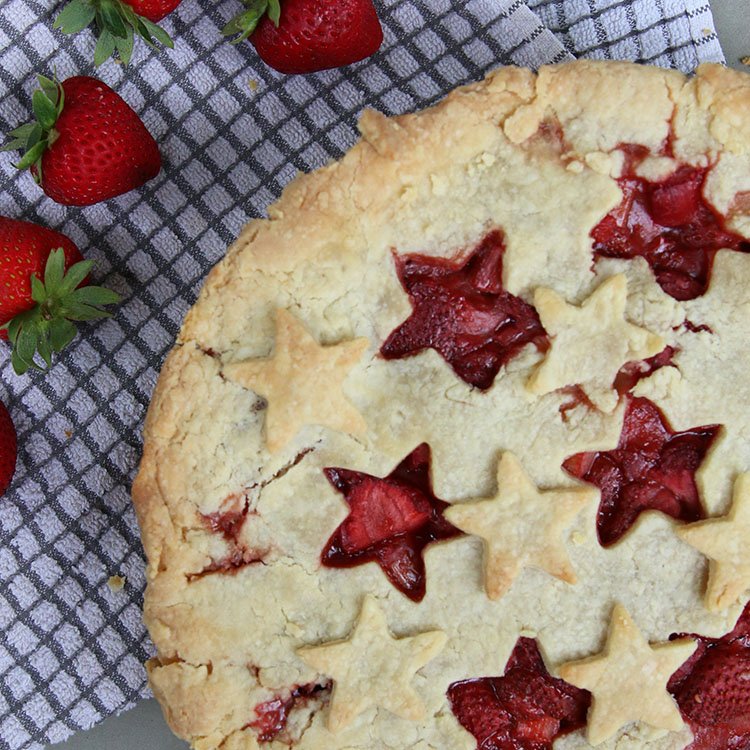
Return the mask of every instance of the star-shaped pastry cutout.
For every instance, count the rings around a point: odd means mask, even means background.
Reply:
[[[597,745],[614,735],[624,724],[641,721],[655,728],[677,731],[684,726],[677,704],[667,690],[667,684],[671,676],[695,651],[697,645],[688,638],[651,646],[636,625],[627,611],[620,603],[613,610],[606,646],[601,654],[582,660],[564,664],[558,669],[561,679],[592,693],[592,702],[588,716],[587,739],[591,745]]]
[[[697,649],[691,657],[670,679],[668,687],[678,704],[684,718],[693,732],[694,740],[690,746],[691,750],[743,750],[750,747],[750,632],[750,605],[746,605],[733,630],[720,638],[710,638],[697,634],[673,634],[670,638],[692,638],[697,644]]]
[[[679,528],[676,533],[688,544],[697,549],[710,559],[708,581],[705,601],[708,610],[717,611],[736,603],[741,594],[750,587],[750,473],[744,473],[737,478],[734,488],[732,507],[726,517],[708,519]]]
[[[334,532],[321,553],[321,560],[324,566],[346,568],[375,561],[397,589],[414,601],[421,601],[426,592],[426,578],[423,551],[429,543],[454,537],[461,533],[442,516],[449,504],[433,495],[430,475],[431,450],[425,442],[416,448],[387,476],[382,478],[343,468],[325,468],[324,473],[333,486],[343,494],[350,508],[350,513]]]
[[[399,279],[409,296],[413,310],[411,316],[391,333],[381,348],[381,355],[387,359],[404,358],[428,348],[435,349],[465,382],[480,389],[489,389],[501,368],[530,343],[544,350],[547,344],[545,332],[533,307],[520,298],[505,291],[502,285],[502,259],[505,248],[503,232],[496,230],[487,235],[467,259],[458,262],[447,259],[417,255],[394,256]]]
[[[368,345],[367,339],[361,338],[329,346],[321,346],[292,314],[280,308],[276,315],[275,345],[272,355],[266,359],[251,359],[227,365],[222,372],[231,380],[254,391],[268,401],[265,423],[266,440],[269,451],[276,452],[283,448],[306,424],[320,425],[351,434],[360,434],[366,430],[365,420],[343,393],[343,382],[349,372],[361,358]]]
[[[535,291],[534,303],[544,327],[551,338],[551,346],[545,358],[528,381],[527,388],[532,393],[542,395],[566,386],[579,385],[594,404],[603,411],[612,411],[619,400],[612,386],[623,363],[652,357],[662,351],[665,345],[661,337],[626,321],[627,281],[624,274],[618,274],[606,280],[579,306],[569,304],[552,289],[540,288]]]
[[[750,253],[750,242],[741,236],[726,230],[716,212],[702,196],[707,169],[684,166],[665,180],[651,182],[635,175],[634,168],[646,154],[639,156],[631,145],[629,156],[626,146],[626,165],[623,176],[618,180],[623,196],[621,204],[611,211],[591,232],[594,243],[595,257],[634,258],[640,256],[648,262],[658,283],[666,293],[679,300],[693,299],[706,292],[714,258],[718,249],[730,249]]]
[[[585,725],[591,698],[589,693],[550,675],[547,669],[534,639],[521,637],[517,642],[501,677],[486,677],[469,679],[451,684],[447,692],[452,711],[461,725],[476,738],[478,748],[489,750],[551,750],[556,739]]]
[[[410,637],[394,638],[389,631],[384,614],[374,598],[368,596],[364,601],[359,620],[348,639],[302,648],[297,651],[302,660],[322,674],[333,679],[334,683],[327,723],[329,730],[336,732],[351,724],[356,717],[370,707],[382,707],[403,718],[416,721],[424,718],[427,709],[411,684],[415,674],[444,648],[448,638],[443,631],[424,632]]]
[[[523,567],[537,567],[566,582],[575,583],[576,577],[562,539],[563,533],[583,507],[598,495],[592,488],[565,489],[540,491],[531,480],[514,454],[506,451],[498,464],[497,477],[498,490],[495,497],[453,505],[445,511],[445,517],[460,530],[483,538],[485,551],[485,586],[490,599],[498,599],[508,590]]]
[[[573,476],[601,488],[601,498],[597,518],[597,530],[600,543],[605,547],[614,544],[631,528],[640,514],[647,510],[658,510],[680,521],[697,521],[705,516],[696,484],[695,475],[720,429],[718,425],[701,426],[680,432],[673,431],[659,409],[647,398],[628,398],[618,446],[614,450],[574,454],[563,462],[563,468]]]

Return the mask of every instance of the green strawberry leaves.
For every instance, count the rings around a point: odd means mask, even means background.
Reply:
[[[279,26],[281,11],[280,0],[243,0],[248,9],[232,19],[222,30],[222,35],[229,36],[240,35],[231,41],[236,44],[246,39],[254,32],[263,16],[267,14],[275,26]]]
[[[174,44],[168,33],[161,27],[135,12],[132,7],[122,0],[71,0],[55,19],[54,28],[58,28],[65,34],[77,33],[95,21],[98,31],[98,37],[94,55],[94,62],[97,67],[116,53],[119,58],[124,64],[128,64],[132,56],[135,38],[140,36],[150,47],[155,47],[157,42],[169,48],[173,48]]]
[[[32,167],[32,172],[37,183],[41,182],[42,167],[41,161],[44,151],[57,137],[54,126],[64,107],[64,90],[58,81],[39,75],[38,80],[40,87],[32,96],[32,107],[36,120],[15,129],[10,133],[11,139],[0,151],[19,150],[24,152],[22,157],[15,167],[22,170]]]
[[[62,351],[75,337],[77,330],[74,323],[109,317],[109,313],[101,308],[106,305],[120,302],[120,295],[106,288],[95,286],[80,286],[91,271],[93,261],[79,261],[65,271],[65,254],[61,247],[50,253],[46,263],[43,281],[34,274],[31,278],[32,299],[37,303],[34,307],[18,315],[1,327],[7,330],[8,338],[12,345],[11,363],[16,373],[20,375],[32,368],[43,370],[50,367],[53,354]],[[43,365],[39,363],[37,357],[41,358]]]

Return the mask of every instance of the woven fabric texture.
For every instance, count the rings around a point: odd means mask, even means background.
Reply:
[[[475,80],[500,64],[537,66],[581,55],[641,60],[691,71],[700,60],[722,60],[708,5],[682,0],[376,0],[386,39],[376,56],[349,68],[304,77],[278,75],[260,63],[249,45],[230,46],[219,31],[241,7],[238,1],[185,0],[163,24],[177,42],[174,51],[139,48],[127,69],[111,61],[93,71],[93,37],[88,31],[69,39],[51,29],[60,6],[55,0],[3,0],[0,4],[0,130],[4,133],[28,120],[35,74],[97,74],[137,111],[160,145],[165,169],[142,189],[86,209],[64,208],[47,199],[29,176],[13,169],[17,154],[0,154],[0,215],[43,223],[69,235],[95,264],[94,280],[121,292],[124,300],[110,320],[84,325],[79,337],[46,374],[13,375],[7,346],[0,346],[0,398],[8,405],[18,430],[19,460],[15,479],[0,508],[0,750],[27,750],[53,743],[133,704],[148,692],[142,663],[151,650],[140,616],[144,578],[142,551],[128,492],[139,458],[142,423],[159,368],[206,274],[248,219],[260,216],[298,170],[308,171],[343,153],[357,139],[356,116],[365,106],[396,114],[431,104],[456,85]],[[125,577],[125,588],[115,593],[107,584],[113,574]]]

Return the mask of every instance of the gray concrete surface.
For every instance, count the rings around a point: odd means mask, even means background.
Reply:
[[[109,719],[98,727],[88,732],[78,734],[65,743],[54,746],[56,750],[187,750],[188,745],[176,739],[167,728],[157,704],[153,699],[141,703],[134,709],[118,717]],[[742,56],[750,56],[750,0],[712,0],[712,7],[718,33],[729,65],[750,72],[750,67],[743,66],[739,61]]]

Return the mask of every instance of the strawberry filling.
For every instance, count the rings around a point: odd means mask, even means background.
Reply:
[[[695,474],[719,430],[719,425],[701,426],[682,432],[673,431],[658,408],[648,399],[631,397],[626,408],[622,430],[617,448],[609,451],[578,453],[565,460],[562,467],[574,477],[595,485],[601,490],[601,499],[597,517],[597,530],[600,543],[605,547],[615,544],[632,526],[644,510],[658,510],[681,521],[694,521],[703,518],[704,514],[695,481]]]
[[[750,745],[750,604],[745,609],[731,632],[716,640],[691,633],[687,636],[696,639],[699,646],[693,656],[669,679],[668,688],[679,705],[683,717],[693,731],[694,739],[688,750],[746,750]],[[674,634],[671,638],[686,638],[686,634]]]
[[[535,639],[520,637],[509,659],[503,676],[472,679],[450,684],[447,695],[453,712],[460,724],[476,738],[478,750],[551,750],[554,740],[585,725],[591,698],[589,693],[550,675],[545,667]]]
[[[411,301],[413,310],[411,316],[391,333],[381,348],[381,355],[387,359],[404,358],[428,348],[436,350],[462,379],[470,385],[485,390],[491,386],[501,367],[514,357],[529,343],[542,350],[547,349],[548,341],[535,309],[521,299],[502,290],[502,261],[505,248],[503,232],[496,230],[488,233],[466,260],[451,260],[416,255],[394,256],[398,276]]]
[[[303,706],[313,698],[321,698],[323,693],[330,690],[330,685],[320,685],[315,682],[295,687],[287,696],[279,695],[255,706],[254,710],[257,718],[246,726],[257,730],[259,742],[271,742],[278,739],[286,730],[290,714],[295,709]]]
[[[621,397],[631,391],[640,380],[649,376],[659,369],[666,366],[674,366],[673,358],[677,350],[673,347],[667,346],[663,351],[653,357],[638,361],[632,361],[625,364],[618,373],[613,384],[614,388]]]
[[[448,504],[433,495],[430,477],[430,447],[424,442],[404,459],[387,477],[381,478],[342,468],[325,468],[325,475],[334,487],[343,494],[350,509],[349,514],[334,532],[321,553],[322,564],[329,567],[346,568],[375,561],[396,588],[414,601],[421,601],[426,591],[426,578],[422,551],[431,542],[454,537],[461,533],[441,515]]]
[[[626,154],[626,167],[623,175],[618,181],[623,194],[622,202],[605,217],[592,231],[595,257],[632,258],[641,256],[648,262],[659,284],[666,293],[679,300],[687,300],[703,295],[708,285],[713,259],[717,251],[724,248],[750,253],[750,242],[726,229],[724,220],[702,196],[707,170],[684,166],[661,182],[653,182],[635,176],[635,167],[647,154],[643,149],[623,147]]]

